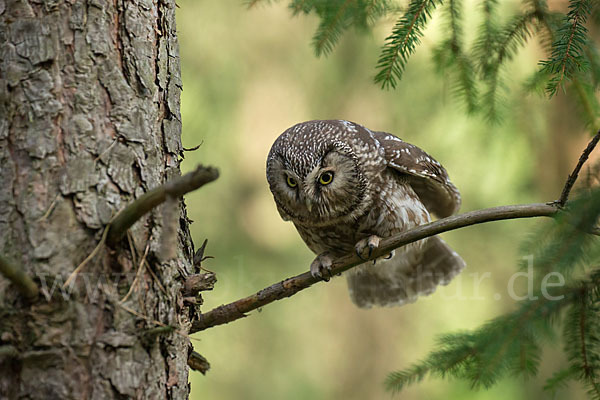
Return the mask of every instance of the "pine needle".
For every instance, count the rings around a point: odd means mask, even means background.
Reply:
[[[411,0],[406,13],[396,23],[390,36],[386,37],[386,42],[383,48],[377,64],[378,73],[375,78],[375,82],[381,84],[382,88],[395,88],[402,75],[409,58],[414,52],[423,34],[423,31],[432,13],[441,2],[438,0]]]
[[[450,33],[450,37],[445,41],[441,42],[434,50],[434,60],[440,72],[449,72],[452,80],[451,86],[454,95],[463,100],[467,108],[468,113],[476,112],[478,100],[478,92],[475,80],[476,76],[475,72],[475,68],[471,58],[466,54],[464,50],[462,26],[462,4],[461,0],[449,0],[443,9],[446,21],[447,29]]]
[[[592,4],[592,0],[571,0],[569,3],[569,12],[557,32],[558,39],[552,45],[553,50],[550,59],[541,62],[542,69],[549,72],[553,75],[546,88],[547,93],[551,97],[555,95],[560,87],[564,86],[565,81],[570,80],[576,72],[584,70],[587,66],[587,62],[584,56],[584,50],[586,46],[587,38],[587,29],[585,25],[587,18],[591,12]]]

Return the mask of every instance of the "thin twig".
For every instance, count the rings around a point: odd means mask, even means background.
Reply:
[[[150,237],[147,244],[140,262],[138,268],[136,275],[128,291],[124,297],[120,300],[120,303],[124,303],[129,297],[133,291],[143,271],[150,245],[151,238]]]
[[[19,267],[2,256],[0,256],[0,273],[13,283],[16,287],[26,298],[31,300],[36,298],[39,294],[39,288],[31,278]]]
[[[147,329],[142,332],[143,335],[148,336],[153,336],[171,333],[172,332],[176,330],[176,326],[170,325],[165,325]]]
[[[167,295],[167,291],[166,290],[163,286],[158,278],[149,265],[147,269],[148,270],[151,276],[163,294]]]
[[[421,225],[410,230],[388,238],[382,239],[379,248],[374,251],[370,259],[375,259],[388,254],[394,249],[416,241],[448,231],[468,226],[492,221],[545,216],[549,217],[555,215],[560,209],[557,204],[539,204],[518,205],[497,207],[474,211],[441,219],[425,225]],[[229,304],[220,306],[202,315],[192,325],[190,333],[194,333],[214,326],[224,324],[245,317],[247,313],[274,301],[289,297],[321,280],[312,276],[309,271],[270,286],[252,295]],[[360,259],[354,252],[334,261],[331,270],[331,275],[337,275],[357,265],[365,263],[365,259]]]
[[[111,150],[113,146],[117,143],[118,139],[119,138],[115,138],[109,146],[104,150],[94,159],[94,163],[95,163],[102,158],[105,154]]]
[[[93,259],[103,246],[105,244],[109,229],[108,225],[104,230],[100,241],[94,249],[76,268],[69,276],[65,283],[63,284],[63,288],[66,288],[70,283],[77,275],[90,260]]]
[[[135,310],[120,303],[117,303],[118,306],[127,312],[131,313],[131,314],[140,318],[148,322],[164,328],[170,327],[173,325],[168,325],[136,311]],[[193,338],[191,337],[182,330],[177,328],[181,328],[182,327],[173,326],[174,329],[173,332],[187,339],[191,340],[195,340],[199,341],[199,339]]]
[[[167,199],[167,195],[174,197],[180,197],[189,192],[197,189],[205,184],[213,181],[218,178],[218,170],[212,167],[206,167],[199,165],[195,170],[164,184],[159,187],[149,191],[134,201],[122,210],[111,222],[107,242],[111,246],[116,244],[130,227],[145,214],[162,203]]]
[[[142,314],[123,304],[119,302],[118,306],[124,310],[146,321],[154,324],[161,327],[166,327],[170,325],[168,325],[161,322],[152,318]],[[183,335],[187,337],[187,335],[183,334]]]
[[[564,207],[568,199],[570,192],[578,177],[580,171],[582,167],[595,147],[598,143],[600,139],[600,130],[596,134],[588,144],[586,148],[583,152],[579,159],[578,163],[573,171],[569,176],[564,187],[560,197],[557,203],[560,207]]]
[[[201,141],[199,144],[193,147],[189,148],[183,147],[183,151],[190,152],[194,151],[198,149],[203,145],[204,141]]]
[[[179,220],[179,199],[171,195],[167,195],[167,199],[162,207],[162,231],[160,237],[160,246],[158,254],[161,261],[164,262],[171,260],[177,257],[177,244]]]
[[[38,219],[38,222],[42,221],[46,219],[47,219],[54,209],[57,203],[60,194],[57,194],[54,199],[51,203],[44,215]]]
[[[135,244],[135,241],[132,234],[131,235],[131,231],[127,231],[127,234],[126,234],[131,253],[134,266],[138,264],[137,259],[137,248]]]

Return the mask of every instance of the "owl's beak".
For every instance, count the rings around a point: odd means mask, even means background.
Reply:
[[[306,197],[305,202],[306,206],[309,212],[311,212],[313,204],[311,199],[307,198]]]

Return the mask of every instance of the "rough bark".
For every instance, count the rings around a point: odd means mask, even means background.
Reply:
[[[181,89],[174,0],[0,0],[0,254],[30,275],[39,286],[42,295],[30,302],[7,280],[0,276],[0,398],[37,399],[186,398],[188,394],[187,367],[189,340],[181,331],[187,331],[193,311],[185,307],[181,290],[186,276],[196,273],[192,261],[193,251],[183,206],[177,201],[167,203],[177,211],[164,212],[166,205],[152,211],[131,227],[131,234],[110,248],[105,246],[85,267],[71,285],[62,290],[62,283],[99,243],[104,227],[117,211],[149,190],[180,174],[179,163],[181,154],[179,100]],[[175,253],[168,260],[161,251],[161,236],[170,214],[175,220]],[[126,302],[121,303],[139,270],[138,278]],[[175,325],[177,329],[156,329]]]

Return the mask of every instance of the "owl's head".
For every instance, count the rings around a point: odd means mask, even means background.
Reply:
[[[314,226],[327,225],[351,216],[356,209],[363,204],[366,190],[366,179],[353,148],[334,134],[316,123],[299,124],[285,131],[273,144],[267,160],[267,178],[278,209],[283,219]]]

